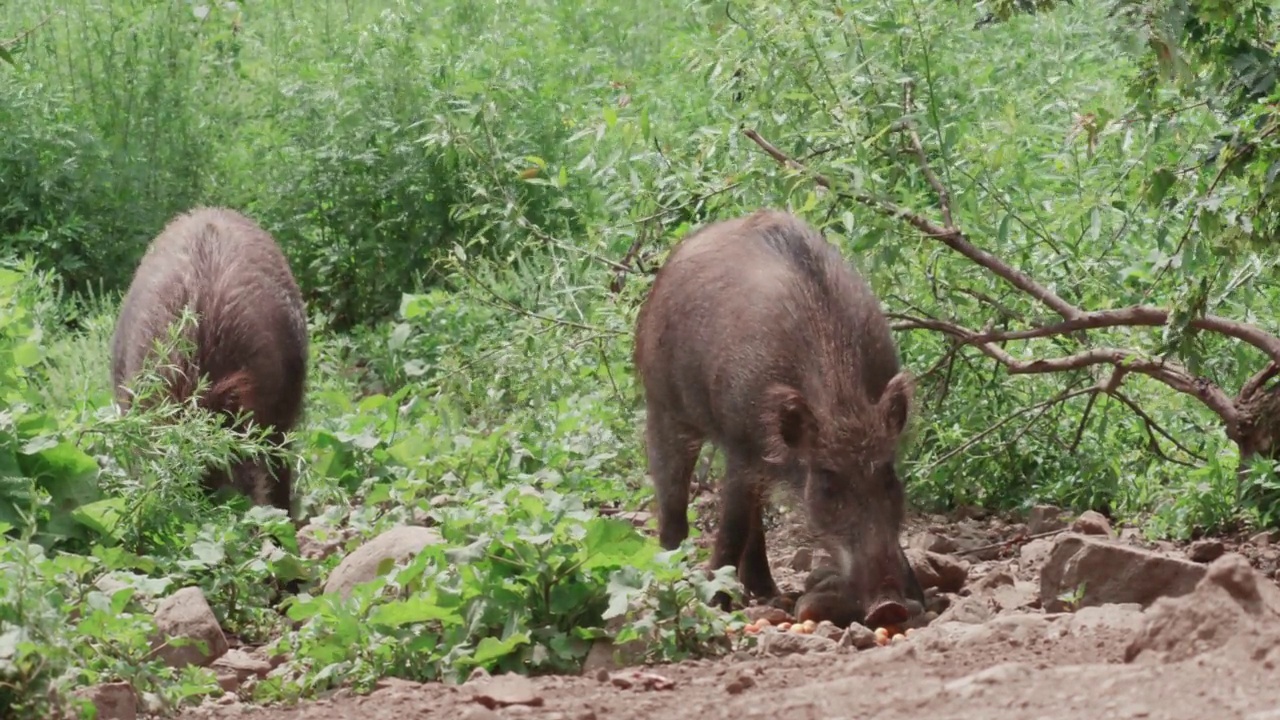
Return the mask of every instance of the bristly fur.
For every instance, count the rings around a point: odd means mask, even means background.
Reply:
[[[633,358],[645,395],[647,456],[657,495],[660,544],[671,550],[688,536],[687,510],[690,478],[701,444],[708,439],[726,454],[726,477],[720,492],[721,519],[711,565],[736,565],[744,586],[758,597],[777,592],[766,560],[762,508],[776,489],[786,488],[808,516],[810,528],[841,561],[849,588],[884,617],[900,615],[903,589],[916,592],[898,540],[903,512],[903,489],[893,465],[911,404],[912,380],[902,369],[888,323],[869,284],[820,232],[788,213],[763,209],[744,217],[709,224],[682,239],[660,270],[637,316]]]
[[[253,423],[269,428],[271,439],[278,443],[299,421],[303,408],[309,342],[304,303],[286,259],[273,238],[255,222],[235,211],[221,208],[197,208],[174,218],[152,242],[138,267],[121,307],[112,343],[112,378],[117,403],[125,410],[133,403],[128,384],[154,357],[155,342],[167,339],[172,324],[190,309],[197,321],[183,326],[182,336],[195,352],[174,354],[167,359],[171,368],[162,372],[170,399],[181,401],[189,399],[203,376],[208,383],[198,406],[227,418],[243,412]],[[212,469],[205,478],[211,490],[229,483],[258,500],[269,496],[273,505],[291,511],[291,473],[283,463],[273,463],[271,468],[237,468],[232,479]],[[244,487],[266,482],[273,487]]]

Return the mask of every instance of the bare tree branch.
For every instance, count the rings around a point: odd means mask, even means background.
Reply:
[[[1109,347],[1094,348],[1070,355],[1047,359],[1019,360],[993,342],[982,342],[977,333],[950,322],[914,317],[891,313],[890,317],[900,320],[892,325],[895,330],[925,329],[942,333],[964,340],[1004,366],[1010,374],[1047,374],[1110,364],[1125,373],[1133,372],[1151,377],[1178,391],[1196,398],[1218,415],[1231,433],[1235,431],[1239,419],[1239,413],[1233,399],[1210,380],[1193,374],[1180,364],[1157,358],[1146,357],[1136,351]]]
[[[1022,272],[1010,267],[991,254],[973,245],[961,231],[944,227],[923,216],[889,201],[875,197],[867,193],[855,192],[842,195],[874,209],[884,215],[905,221],[924,235],[938,240],[1051,308],[1065,319],[1072,320],[1081,314],[1080,310]],[[836,191],[831,181],[824,176],[813,172],[791,158],[762,137],[754,129],[746,129],[742,132],[779,163],[811,178],[817,184],[829,190]]]
[[[1151,306],[1132,306],[1113,310],[1082,312],[1074,319],[1026,330],[980,333],[974,340],[978,342],[999,342],[1047,337],[1067,334],[1081,330],[1121,327],[1156,327],[1168,325],[1170,312],[1162,308]],[[1275,363],[1280,363],[1280,339],[1253,325],[1213,315],[1208,315],[1190,320],[1191,327],[1233,338],[1251,345],[1265,353]]]

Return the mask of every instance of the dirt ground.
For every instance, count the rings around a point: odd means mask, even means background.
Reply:
[[[201,719],[306,720],[337,717],[370,718],[446,717],[458,719],[535,718],[574,720],[686,717],[708,720],[723,718],[963,720],[1108,718],[1280,720],[1280,591],[1274,578],[1280,553],[1266,537],[1224,539],[1221,548],[1144,543],[1133,530],[1075,526],[1066,533],[1036,539],[1036,520],[983,517],[973,510],[953,517],[914,517],[903,539],[920,556],[927,549],[968,569],[959,592],[930,591],[930,605],[942,615],[891,645],[858,650],[833,642],[805,645],[805,652],[742,650],[729,657],[650,667],[593,669],[579,676],[476,678],[462,685],[420,684],[388,679],[367,697],[343,691],[293,707],[257,707],[238,703],[231,694],[181,715]],[[1094,581],[1098,591],[1073,612],[1045,612],[1039,573],[1062,538],[1084,538],[1136,548],[1134,566],[1107,559],[1091,571],[1082,554],[1071,571],[1112,573],[1116,583]],[[796,524],[784,517],[770,531],[770,559],[782,589],[798,588],[809,563],[797,557]],[[1134,603],[1122,596],[1143,584],[1181,596]],[[1142,563],[1166,559],[1173,571],[1191,572],[1192,583]],[[714,518],[713,497],[705,492],[699,499],[701,518]],[[1107,592],[1118,593],[1120,602],[1105,602]],[[642,513],[637,523],[652,525]]]

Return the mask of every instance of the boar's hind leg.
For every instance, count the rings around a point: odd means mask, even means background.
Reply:
[[[731,456],[727,460],[726,474],[720,495],[721,513],[711,564],[712,569],[735,564],[741,582],[749,594],[758,597],[772,597],[777,595],[777,589],[768,566],[763,525],[763,503],[757,478],[752,476],[747,463]],[[713,602],[727,608],[729,597],[719,593]]]
[[[675,549],[689,536],[688,511],[690,485],[702,439],[663,414],[650,409],[646,423],[646,439],[649,473],[655,486],[660,544],[666,551]]]

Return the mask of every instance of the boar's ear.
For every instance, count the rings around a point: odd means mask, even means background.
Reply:
[[[900,372],[891,379],[885,388],[879,401],[879,411],[890,434],[897,435],[904,430],[908,419],[914,391],[914,380],[906,371]]]
[[[761,417],[765,439],[765,449],[764,460],[772,464],[783,464],[797,452],[809,446],[812,442],[816,424],[811,409],[800,392],[789,386],[779,384],[771,387],[765,392],[763,399],[764,409]]]

